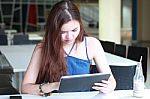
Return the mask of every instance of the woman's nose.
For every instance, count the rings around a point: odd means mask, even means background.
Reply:
[[[71,32],[67,32],[66,34],[66,38],[71,38],[72,37],[72,33]]]

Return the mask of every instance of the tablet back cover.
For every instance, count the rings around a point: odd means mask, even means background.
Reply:
[[[61,79],[59,88],[58,92],[62,93],[63,92],[78,92],[89,91],[93,90],[92,87],[94,84],[94,83],[99,82],[101,82],[101,80],[108,80],[108,79],[110,76],[110,74],[98,73],[94,73],[96,74],[87,74],[79,75],[67,76],[63,76]]]

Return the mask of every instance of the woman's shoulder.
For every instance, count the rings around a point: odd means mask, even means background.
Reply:
[[[91,60],[92,58],[93,60],[93,58],[99,50],[101,46],[100,43],[100,42],[97,38],[93,37],[88,37],[90,36],[86,37],[85,39],[87,43],[88,54]]]
[[[39,48],[43,47],[44,42],[40,42],[38,43],[37,43],[36,47],[40,47]]]
[[[35,49],[35,51],[40,50],[42,49],[44,42],[39,42],[41,43],[36,44]]]
[[[100,43],[99,39],[98,39],[94,37],[87,36],[86,38],[85,36],[87,43],[88,44],[92,45],[95,44],[99,44]]]
[[[86,37],[85,41],[86,39],[88,49],[90,49],[97,48],[101,46],[99,39],[98,39],[94,37]]]

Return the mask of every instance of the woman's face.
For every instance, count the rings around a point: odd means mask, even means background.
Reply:
[[[73,44],[75,41],[80,31],[80,26],[79,22],[75,20],[72,20],[62,25],[61,29],[62,37],[63,44]]]

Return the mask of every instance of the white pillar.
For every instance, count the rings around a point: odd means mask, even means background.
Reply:
[[[121,40],[121,0],[99,0],[99,39],[108,41],[112,41],[120,44]]]

